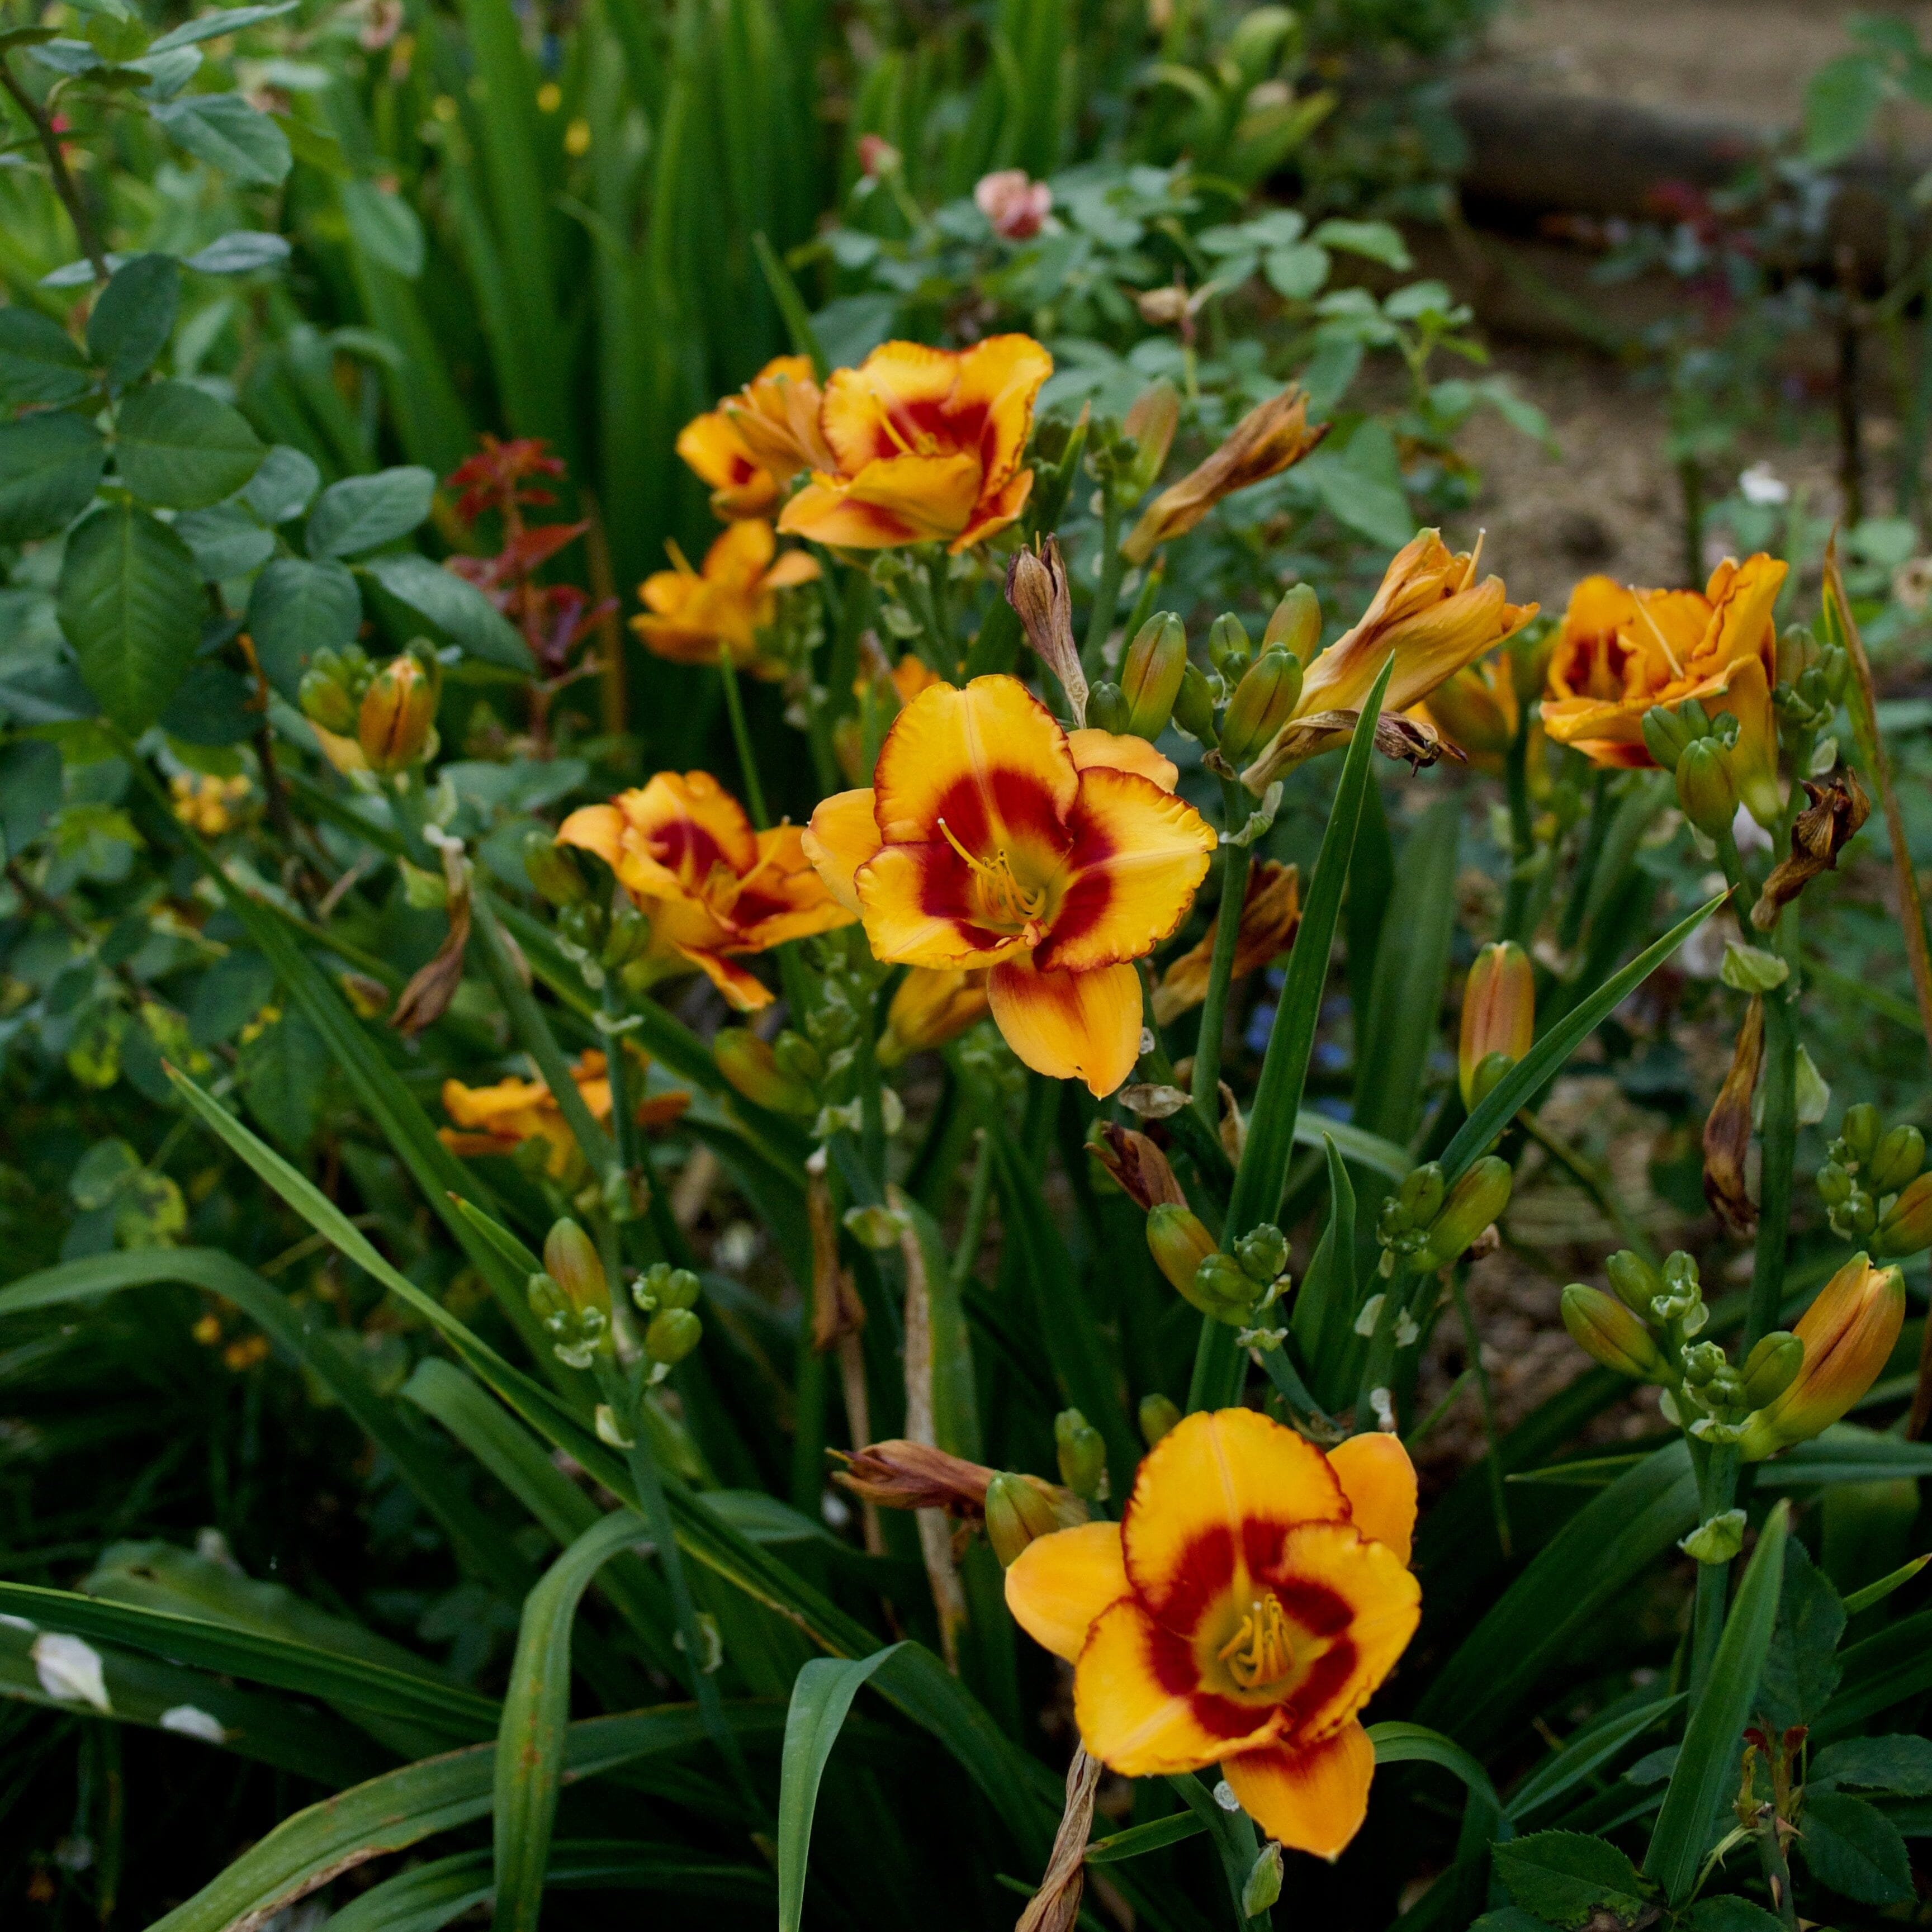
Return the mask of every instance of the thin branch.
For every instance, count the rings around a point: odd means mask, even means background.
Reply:
[[[100,282],[104,284],[111,278],[104,248],[80,190],[67,164],[60,140],[45,112],[22,86],[5,56],[0,55],[0,83],[28,119],[47,159],[52,185],[70,216],[81,247]]]

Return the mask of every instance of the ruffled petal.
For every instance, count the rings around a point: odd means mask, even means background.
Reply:
[[[1256,1580],[1275,1571],[1286,1539],[1298,1525],[1342,1520],[1348,1507],[1339,1478],[1319,1450],[1293,1431],[1253,1410],[1231,1408],[1190,1414],[1159,1442],[1142,1462],[1123,1514],[1124,1546],[1128,1576],[1147,1609],[1169,1628],[1191,1636],[1209,1614],[1228,1599],[1245,1603],[1256,1594]]]
[[[981,495],[967,524],[949,545],[950,554],[958,555],[1010,525],[1021,516],[1029,500],[1035,476],[1032,469],[1021,469],[997,490]]]
[[[1082,728],[1066,734],[1076,769],[1082,772],[1098,766],[1136,773],[1150,780],[1164,790],[1172,793],[1178,781],[1178,767],[1146,740],[1132,734],[1118,734],[1095,728]]]
[[[1221,1769],[1243,1808],[1269,1837],[1288,1848],[1333,1861],[1352,1840],[1365,1819],[1375,1761],[1373,1746],[1359,1722],[1350,1721],[1325,1741],[1298,1749],[1286,1744],[1274,1744],[1224,1759]]]
[[[718,514],[731,518],[757,517],[765,512],[778,498],[778,485],[727,416],[713,410],[693,419],[680,433],[675,446],[678,454],[712,490],[712,507]]]
[[[1142,988],[1136,968],[1125,963],[1087,972],[1040,973],[1023,952],[996,965],[987,983],[992,1014],[1008,1046],[1028,1067],[1050,1077],[1082,1079],[1096,1098],[1111,1094],[1129,1077],[1138,1058],[1142,1020]]]
[[[1418,1480],[1414,1466],[1399,1438],[1390,1433],[1370,1432],[1348,1438],[1328,1451],[1328,1461],[1348,1500],[1354,1525],[1360,1533],[1387,1546],[1406,1565],[1409,1561],[1418,1509]]]
[[[1155,1622],[1131,1595],[1112,1604],[1093,1622],[1076,1665],[1074,1713],[1088,1752],[1124,1776],[1145,1776],[1194,1770],[1273,1739],[1281,1730],[1282,1717],[1276,1706],[1242,1703],[1204,1689],[1188,1642]]]
[[[926,535],[896,508],[851,498],[846,483],[825,472],[815,472],[813,480],[789,499],[779,516],[779,532],[846,550],[888,548],[928,540]]]
[[[1119,1525],[1102,1520],[1040,1536],[1025,1548],[1005,1574],[1006,1605],[1017,1622],[1042,1646],[1070,1662],[1078,1658],[1091,1624],[1108,1606],[1130,1594],[1122,1559]]]
[[[756,1012],[771,1004],[773,995],[756,976],[742,966],[720,954],[682,944],[675,950],[710,980],[734,1010],[742,1012]]]
[[[583,806],[568,814],[558,830],[556,842],[591,851],[615,872],[617,868],[626,820],[618,806],[612,803]]]
[[[1069,824],[1074,838],[1063,873],[1064,884],[1036,962],[1042,970],[1086,971],[1138,958],[1172,933],[1184,918],[1208,867],[1218,836],[1193,807],[1138,773],[1098,765],[1082,773]]]
[[[843,904],[829,891],[805,850],[805,830],[787,822],[757,833],[758,862],[740,882],[729,904],[729,917],[746,944],[760,950],[798,938],[842,927],[853,922],[856,910]]]
[[[858,368],[837,370],[827,380],[820,411],[820,428],[842,472],[851,477],[868,464],[917,448],[921,436],[931,437],[942,419],[941,411],[956,388],[962,358],[960,353],[910,342],[889,341],[874,350]]]
[[[880,850],[880,842],[874,811],[874,793],[870,787],[836,794],[819,803],[802,836],[802,850],[827,889],[838,902],[855,914],[860,909],[854,874]]]
[[[742,806],[706,772],[658,772],[644,788],[623,794],[616,802],[626,820],[626,847],[675,876],[687,889],[703,885],[718,864],[740,874],[750,870],[758,858],[755,835]]]
[[[1015,480],[1031,432],[1035,399],[1052,371],[1052,358],[1039,342],[1024,334],[1010,334],[986,338],[964,352],[958,359],[957,382],[946,410],[958,434],[977,430],[976,442],[990,494]]]
[[[792,549],[778,556],[761,580],[760,588],[766,592],[794,587],[819,580],[821,572],[818,560],[808,552]]]

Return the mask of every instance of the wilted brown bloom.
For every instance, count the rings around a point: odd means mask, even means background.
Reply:
[[[1309,454],[1327,434],[1328,425],[1307,426],[1307,392],[1293,386],[1264,401],[1242,418],[1219,448],[1191,473],[1160,494],[1144,512],[1122,547],[1123,554],[1134,564],[1143,563],[1156,547],[1191,530],[1224,497],[1280,473]]]
[[[1046,1870],[1037,1890],[1016,1924],[1015,1932],[1071,1932],[1078,1922],[1096,1793],[1102,1765],[1077,1745],[1066,1774],[1065,1804]]]
[[[442,846],[448,921],[447,932],[435,955],[411,977],[398,996],[388,1022],[391,1026],[411,1039],[435,1022],[446,1011],[461,981],[472,920],[468,868],[459,844],[454,842]]]
[[[1300,917],[1298,867],[1267,860],[1250,868],[1243,903],[1232,976],[1238,979],[1267,964],[1291,946]],[[1215,935],[1212,928],[1198,945],[1169,964],[1152,998],[1156,1022],[1164,1026],[1205,1000],[1210,970]]]
[[[1730,1069],[1705,1124],[1702,1136],[1704,1159],[1703,1190],[1708,1202],[1732,1233],[1744,1238],[1754,1234],[1759,1216],[1756,1205],[1750,1198],[1746,1187],[1746,1160],[1751,1136],[1752,1101],[1763,1059],[1764,1016],[1762,997],[1754,997],[1738,1036]]]
[[[1100,1139],[1090,1144],[1091,1154],[1130,1198],[1144,1212],[1162,1203],[1186,1207],[1186,1198],[1164,1154],[1151,1138],[1138,1132],[1111,1122],[1102,1124]]]
[[[1293,719],[1280,731],[1256,760],[1239,775],[1244,784],[1258,795],[1283,771],[1310,758],[1349,742],[1360,715],[1358,710],[1333,709]],[[1384,757],[1409,763],[1412,771],[1432,766],[1445,757],[1458,764],[1467,762],[1462,748],[1442,736],[1431,722],[1416,716],[1385,710],[1377,716],[1374,748]]]
[[[1008,566],[1004,595],[1018,616],[1032,648],[1050,668],[1065,691],[1076,727],[1084,728],[1088,689],[1072,628],[1070,595],[1063,558],[1056,538],[1048,534],[1034,550],[1020,548]]]
[[[1804,780],[1804,788],[1811,802],[1798,816],[1790,832],[1790,856],[1774,868],[1751,914],[1751,923],[1760,931],[1769,931],[1780,912],[1822,871],[1836,868],[1838,855],[1864,823],[1870,813],[1870,802],[1853,771],[1841,764],[1821,781]]]
[[[834,1474],[838,1485],[865,1500],[886,1507],[910,1510],[937,1509],[960,1520],[976,1522],[983,1519],[986,1488],[996,1472],[934,1448],[903,1438],[893,1438],[864,1447],[850,1454],[832,1451],[844,1466]]]

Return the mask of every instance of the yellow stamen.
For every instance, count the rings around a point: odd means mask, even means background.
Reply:
[[[1226,1664],[1238,1685],[1251,1690],[1276,1682],[1288,1674],[1294,1662],[1288,1620],[1277,1599],[1270,1593],[1253,1600],[1232,1638],[1217,1653],[1218,1660]]]
[[[1643,602],[1642,594],[1633,588],[1631,593],[1636,602],[1637,609],[1652,632],[1677,680],[1684,680],[1686,674],[1661,629]]]
[[[1469,554],[1460,582],[1457,586],[1458,592],[1466,590],[1474,580],[1480,561],[1486,533],[1484,530],[1479,530],[1474,547]]]
[[[664,547],[676,571],[681,574],[695,577],[700,574],[690,563],[678,544],[674,539],[666,538]]]
[[[1020,886],[1005,850],[1000,850],[992,861],[983,860],[969,853],[942,817],[938,821],[940,830],[956,854],[974,874],[986,881],[996,913],[1002,922],[1022,926],[1040,918],[1044,911],[1047,895],[1044,887],[1028,890]]]

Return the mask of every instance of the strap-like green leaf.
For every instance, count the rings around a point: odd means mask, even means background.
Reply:
[[[1485,1842],[1510,1834],[1502,1802],[1486,1772],[1468,1752],[1441,1733],[1418,1724],[1391,1720],[1367,1727],[1378,1765],[1415,1762],[1430,1763],[1448,1771],[1463,1783],[1468,1793],[1468,1812],[1464,1834],[1466,1841]]]
[[[1507,1816],[1518,1821],[1562,1796],[1638,1737],[1670,1715],[1684,1700],[1680,1694],[1642,1703],[1634,1709],[1615,1708],[1580,1728],[1562,1746],[1529,1774],[1513,1793],[1506,1808]]]
[[[1718,1804],[1736,1790],[1742,1738],[1774,1628],[1783,1577],[1790,1505],[1780,1502],[1765,1526],[1728,1614],[1708,1681],[1691,1715],[1643,1863],[1646,1874],[1661,1883],[1672,1906],[1683,1905],[1696,1886]]]
[[[901,1654],[907,1646],[896,1645],[856,1660],[814,1659],[804,1664],[794,1682],[784,1732],[778,1825],[778,1913],[779,1932],[798,1932],[802,1912],[811,1832],[820,1780],[853,1700],[864,1683]]]

